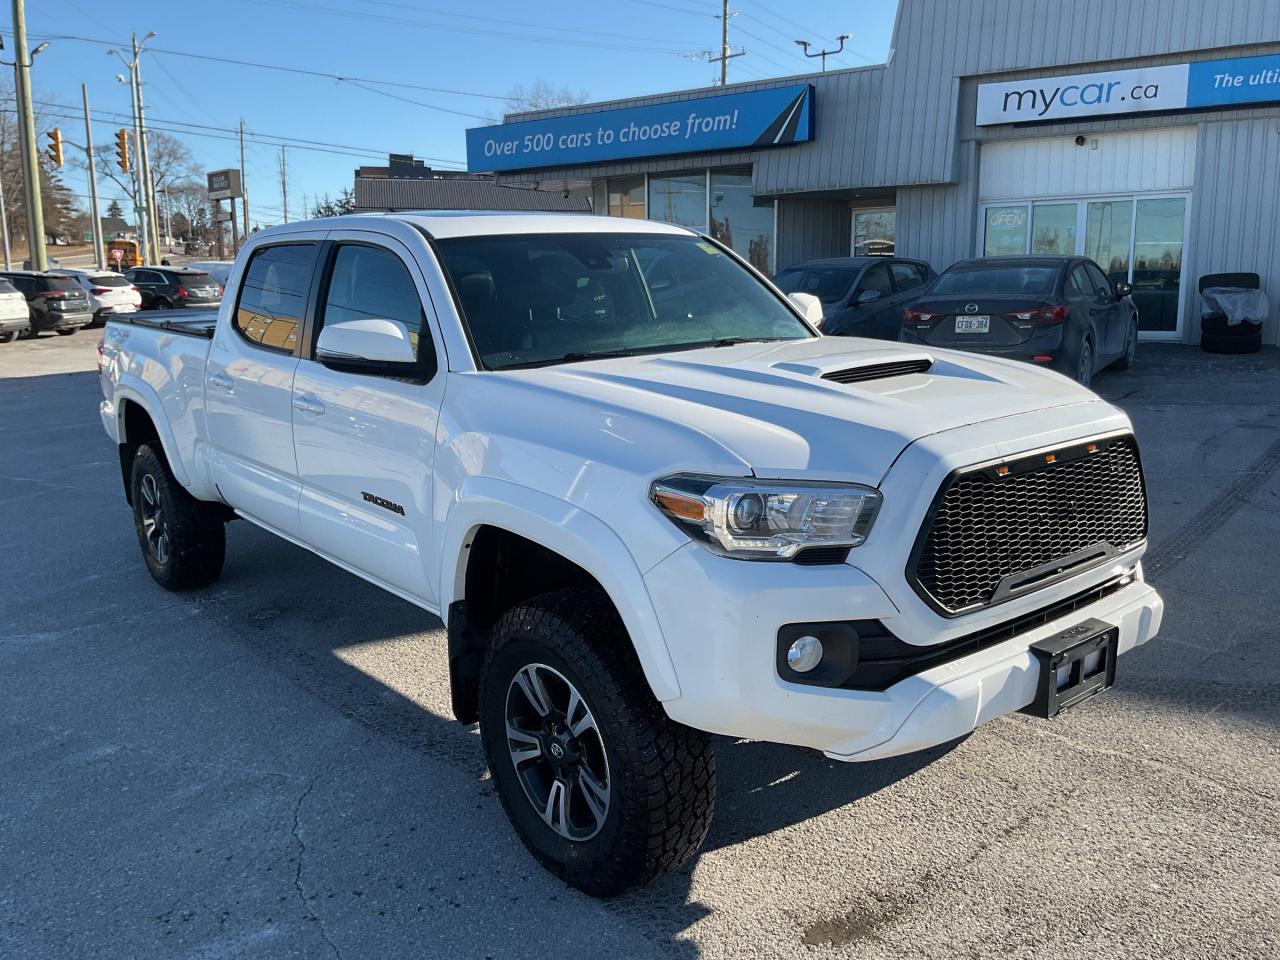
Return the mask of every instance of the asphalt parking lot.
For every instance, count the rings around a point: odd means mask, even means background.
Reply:
[[[120,485],[116,457],[97,420],[96,331],[0,347],[0,803],[0,957],[111,957],[860,957],[1280,957],[1280,358],[1280,350],[1238,359],[1145,344],[1134,372],[1100,374],[1094,386],[1134,416],[1149,480],[1153,545],[1146,569],[1168,602],[1163,636],[1120,661],[1116,690],[1049,723],[1020,715],[993,722],[964,741],[920,755],[864,765],[840,765],[803,751],[752,742],[719,742],[719,804],[707,847],[691,866],[655,886],[606,903],[590,900],[549,877],[524,853],[491,791],[477,735],[450,718],[443,628],[421,611],[243,522],[231,525],[226,573],[214,587],[183,596],[163,592],[145,573]]]

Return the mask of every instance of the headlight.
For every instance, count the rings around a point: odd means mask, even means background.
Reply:
[[[656,480],[650,489],[654,504],[678,525],[717,552],[740,559],[787,560],[809,547],[856,547],[866,540],[881,503],[881,495],[873,488],[855,484],[797,481],[770,481],[747,478],[721,478],[691,475],[677,475]]]

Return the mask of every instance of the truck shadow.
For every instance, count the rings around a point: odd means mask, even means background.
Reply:
[[[310,695],[370,731],[424,756],[450,765],[470,782],[486,782],[486,801],[496,808],[476,727],[461,725],[436,704],[447,703],[442,626],[436,618],[244,523],[236,523],[225,578],[199,601],[207,613],[223,617],[229,634]],[[718,793],[716,813],[704,847],[690,864],[656,884],[604,902],[603,908],[626,922],[666,955],[697,956],[696,945],[676,938],[710,910],[692,896],[692,878],[700,856],[761,837],[857,802],[915,773],[951,749],[951,745],[905,757],[863,764],[839,763],[802,748],[717,737]],[[419,655],[430,660],[431,690],[400,692],[349,662],[361,646],[410,639],[428,630],[434,633]],[[529,860],[529,871],[539,885],[561,886]],[[497,840],[518,847],[514,834]]]

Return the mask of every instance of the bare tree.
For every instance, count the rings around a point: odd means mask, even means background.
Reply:
[[[550,81],[538,78],[527,91],[522,84],[518,84],[509,91],[503,112],[507,114],[581,104],[589,101],[589,94],[584,89],[575,93],[566,86],[555,87]],[[490,112],[485,115],[491,124],[500,124],[504,118],[500,115]]]
[[[147,131],[148,157],[157,194],[163,193],[166,187],[171,188],[180,182],[203,178],[203,169],[195,160],[186,144],[169,134],[159,131]],[[120,171],[117,163],[115,142],[113,137],[110,142],[95,145],[96,168],[100,176],[105,176],[127,194],[132,192],[132,174]],[[73,161],[79,169],[84,169],[87,165],[82,155]],[[131,147],[131,155],[136,155],[136,147]]]

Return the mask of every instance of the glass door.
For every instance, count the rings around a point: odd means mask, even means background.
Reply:
[[[1133,268],[1133,301],[1139,310],[1140,330],[1158,334],[1175,334],[1179,329],[1179,308],[1181,301],[1182,260],[1186,218],[1186,197],[1181,197],[1137,198],[1134,221]]]
[[[1036,204],[1033,209],[1031,236],[1031,254],[1074,255],[1077,249],[1077,237],[1078,203],[1073,201],[1047,204]]]
[[[1090,201],[1087,206],[1084,255],[1095,261],[1113,282],[1128,281],[1131,261],[1133,205],[1133,199]]]

